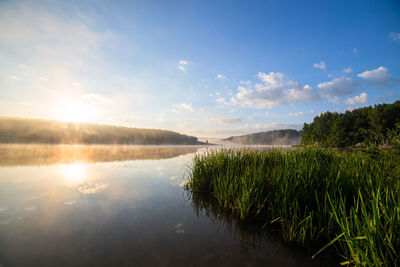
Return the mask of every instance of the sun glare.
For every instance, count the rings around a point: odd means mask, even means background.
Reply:
[[[74,186],[75,185],[77,185],[81,183],[87,178],[86,169],[83,164],[70,164],[68,165],[63,165],[61,170],[66,184]]]
[[[90,121],[93,117],[93,109],[88,105],[78,101],[72,101],[74,102],[70,102],[62,104],[59,108],[57,113],[56,114],[56,118],[57,120],[73,122],[86,122]]]

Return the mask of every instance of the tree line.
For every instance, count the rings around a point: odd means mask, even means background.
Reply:
[[[314,118],[313,122],[309,124],[305,123],[302,132],[302,144],[307,145],[318,143],[320,145],[338,147],[352,146],[358,143],[383,143],[388,136],[396,129],[396,125],[400,124],[400,101],[397,101],[392,104],[380,104],[357,109],[343,113],[331,112],[325,112]]]
[[[153,144],[157,145],[170,144],[200,144],[196,137],[180,134],[172,131],[156,129],[145,129],[106,125],[87,123],[77,123],[38,119],[28,119],[4,117],[0,117],[0,143],[36,143],[59,144]]]

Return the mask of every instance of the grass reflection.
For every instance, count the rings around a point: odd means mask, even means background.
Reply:
[[[292,243],[286,243],[279,237],[279,233],[276,228],[259,220],[253,219],[240,220],[237,216],[232,215],[232,211],[226,209],[219,205],[215,198],[203,193],[192,193],[185,190],[185,195],[186,199],[191,205],[197,216],[201,218],[204,217],[212,221],[213,224],[222,226],[225,231],[239,241],[241,246],[245,250],[261,250],[270,257],[275,258],[297,258],[302,260],[306,259],[306,263],[312,266],[336,266],[338,259],[330,250],[323,252],[318,259],[311,260],[311,256],[315,249],[314,244],[309,244],[304,248]]]
[[[195,213],[199,217],[205,217],[211,220],[214,224],[223,226],[225,230],[237,240],[239,240],[242,246],[247,249],[261,247],[267,240],[266,232],[262,224],[256,221],[244,221],[238,219],[218,204],[215,199],[204,194],[198,193],[193,194],[187,191],[186,192],[186,198],[191,204]]]

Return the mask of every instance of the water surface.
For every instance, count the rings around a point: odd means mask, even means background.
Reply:
[[[0,266],[300,266],[315,265],[308,256],[291,249],[260,231],[258,227],[242,223],[222,213],[214,206],[198,199],[191,199],[183,189],[184,175],[194,154],[204,152],[207,148],[192,146],[89,146],[25,145],[0,145]]]

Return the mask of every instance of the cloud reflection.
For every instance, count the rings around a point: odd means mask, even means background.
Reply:
[[[183,222],[180,223],[176,225],[175,226],[176,230],[174,231],[178,234],[184,234],[185,231],[184,230],[182,227],[183,227]]]
[[[95,194],[100,192],[104,190],[108,187],[108,184],[88,184],[86,185],[85,185],[78,187],[78,189],[81,193],[86,194]]]

